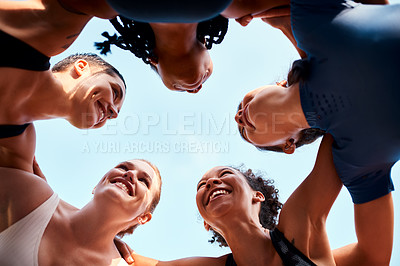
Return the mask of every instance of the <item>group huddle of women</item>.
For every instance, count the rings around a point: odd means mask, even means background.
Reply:
[[[0,46],[4,52],[0,67],[0,265],[217,265],[389,265],[392,253],[394,226],[392,167],[400,158],[400,128],[398,124],[400,92],[394,79],[399,71],[400,53],[400,6],[386,1],[308,0],[260,0],[154,1],[150,4],[118,0],[26,0],[22,1],[4,0],[0,2]],[[286,80],[249,91],[240,102],[235,118],[242,139],[260,149],[291,154],[297,149],[322,137],[314,168],[284,204],[278,200],[278,191],[272,181],[251,170],[225,166],[214,166],[202,176],[197,185],[196,204],[207,231],[212,231],[214,241],[229,247],[232,253],[217,257],[194,257],[163,261],[132,253],[120,239],[151,220],[161,194],[161,174],[157,167],[145,159],[130,159],[118,164],[104,175],[93,190],[93,197],[81,210],[60,199],[47,182],[35,159],[36,135],[33,121],[62,117],[79,129],[101,128],[110,119],[116,119],[126,98],[126,82],[118,69],[91,52],[71,55],[50,67],[50,57],[60,54],[71,45],[88,22],[94,17],[109,19],[118,34],[104,32],[95,45],[104,55],[116,46],[131,52],[154,70],[168,89],[198,94],[214,70],[208,50],[222,42],[228,30],[228,19],[234,19],[245,27],[253,19],[259,18],[282,32],[296,48],[301,58],[294,62]],[[326,229],[326,219],[343,185],[349,192],[353,200],[357,241],[332,251]]]

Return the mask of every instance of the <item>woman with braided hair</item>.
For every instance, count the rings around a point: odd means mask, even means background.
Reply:
[[[121,36],[115,34],[111,36],[106,32],[102,33],[108,40],[95,44],[102,54],[107,54],[110,50],[110,45],[115,45],[122,49],[131,51],[135,56],[141,59],[159,74],[166,87],[174,91],[186,91],[192,93],[196,93],[201,89],[202,85],[212,73],[213,69],[213,65],[209,54],[207,50],[211,49],[212,45],[221,43],[227,31],[228,25],[228,19],[218,16],[210,20],[198,23],[187,24],[169,23],[144,23],[131,20],[120,16],[110,21]]]

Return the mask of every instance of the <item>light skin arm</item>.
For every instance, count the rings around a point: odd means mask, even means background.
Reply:
[[[151,258],[145,257],[135,253],[133,253],[133,256],[135,261],[134,265],[137,266],[202,266],[206,265],[211,266],[224,266],[226,261],[227,255],[215,258],[209,257],[194,257],[186,258],[170,261],[159,261]]]

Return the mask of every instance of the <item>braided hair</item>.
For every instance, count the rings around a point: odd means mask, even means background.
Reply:
[[[111,52],[111,45],[115,45],[122,49],[131,51],[135,56],[143,60],[143,63],[150,64],[150,59],[157,59],[157,57],[154,53],[155,43],[155,38],[154,33],[149,23],[139,22],[125,18],[121,16],[117,16],[116,18],[110,20],[111,23],[120,35],[115,34],[110,36],[108,32],[103,32],[101,35],[108,39],[103,42],[96,42],[95,46],[100,52],[100,53],[105,55],[109,52]],[[205,44],[206,49],[211,49],[213,44],[220,44],[224,38],[228,28],[228,19],[219,15],[219,16],[206,21],[200,22],[197,27],[197,32],[196,36],[199,41]]]

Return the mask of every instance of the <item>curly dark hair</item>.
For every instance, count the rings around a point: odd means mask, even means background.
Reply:
[[[265,201],[261,202],[261,206],[259,216],[260,222],[264,229],[265,228],[271,230],[275,228],[277,223],[277,218],[279,211],[282,207],[282,203],[278,200],[278,190],[273,186],[274,181],[270,179],[264,179],[261,174],[255,173],[250,169],[245,170],[244,166],[236,167],[230,167],[238,171],[245,177],[247,182],[254,191],[258,191],[262,193],[265,197]],[[209,242],[213,243],[217,242],[220,247],[226,247],[229,245],[225,240],[222,235],[211,229],[213,235]]]
[[[103,42],[96,42],[95,47],[102,52],[99,53],[106,55],[106,54],[111,51],[111,46],[113,44],[122,49],[131,51],[135,56],[143,60],[143,63],[150,64],[150,58],[157,59],[157,57],[154,53],[155,43],[155,38],[154,33],[149,23],[139,22],[125,18],[121,16],[117,16],[116,18],[109,20],[120,35],[115,34],[111,37],[108,32],[103,32],[102,35],[108,39]],[[197,27],[197,39],[204,44],[207,49],[211,49],[213,44],[219,44],[223,41],[228,29],[228,19],[219,15],[219,16],[206,21],[200,22]]]
[[[309,73],[309,61],[306,59],[300,59],[295,61],[294,61],[290,70],[287,77],[287,87],[295,83],[301,83],[308,79]],[[304,145],[309,144],[313,142],[317,139],[327,133],[323,130],[318,128],[307,128],[300,131],[299,140],[295,144],[296,148],[300,147]],[[277,146],[260,146],[254,145],[258,150],[265,151],[284,152],[281,147]],[[238,127],[240,135],[243,139],[247,141],[243,135],[243,131]],[[238,107],[238,111],[241,106],[241,102]]]

